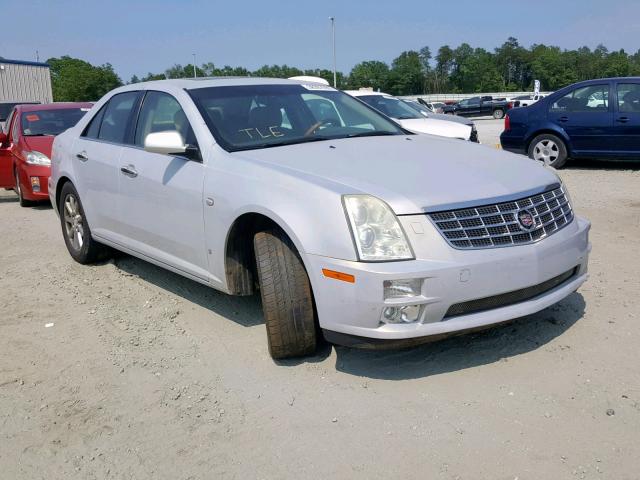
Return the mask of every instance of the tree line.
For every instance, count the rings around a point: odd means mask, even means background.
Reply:
[[[363,61],[354,66],[349,73],[337,72],[338,89],[369,87],[395,95],[415,95],[433,93],[466,93],[500,91],[533,91],[533,80],[540,79],[543,90],[552,91],[578,81],[596,78],[623,76],[640,76],[640,49],[634,54],[628,54],[624,50],[610,51],[602,44],[592,50],[587,46],[572,50],[541,44],[534,44],[528,48],[521,46],[516,38],[511,37],[492,52],[482,48],[474,48],[465,42],[455,48],[445,45],[440,47],[433,56],[430,47],[403,52],[389,64],[378,60]],[[50,59],[53,92],[55,101],[76,101],[97,100],[108,91],[124,83],[109,64],[94,66],[82,60],[65,56]],[[328,69],[302,69],[285,65],[265,65],[253,71],[243,67],[219,66],[209,62],[195,67],[196,76],[247,76],[284,78],[300,75],[313,75],[333,83],[333,72]],[[194,77],[194,66],[176,64],[159,73],[149,73],[141,77],[134,75],[127,84],[150,80]]]

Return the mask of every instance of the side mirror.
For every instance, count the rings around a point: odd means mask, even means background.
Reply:
[[[170,155],[179,155],[184,154],[187,150],[187,145],[184,144],[182,137],[179,132],[174,130],[175,131],[166,131],[151,133],[146,136],[144,143],[144,149],[149,152]]]

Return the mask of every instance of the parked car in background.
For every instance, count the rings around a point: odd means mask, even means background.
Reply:
[[[469,117],[478,116],[486,116],[490,115],[497,119],[501,119],[513,106],[512,102],[502,101],[496,101],[490,96],[484,96],[480,97],[474,97],[462,100],[452,105],[448,105],[443,108],[443,113]]]
[[[416,101],[421,104],[425,106],[431,110],[435,113],[442,113],[442,109],[446,104],[443,102],[430,102],[424,99],[420,98],[419,97]]]
[[[471,135],[470,140],[479,143],[477,128],[474,122],[468,118],[435,113],[425,105],[415,100],[402,99],[402,101],[423,115],[424,117],[438,120],[453,121],[466,125],[471,127]]]
[[[617,78],[589,80],[571,85],[554,93],[530,106],[511,110],[505,120],[505,128],[500,138],[503,149],[524,154],[558,168],[563,167],[569,158],[640,158],[640,77]]]
[[[11,111],[16,105],[23,104],[36,104],[41,102],[28,102],[12,101],[8,102],[4,101],[0,103],[0,130],[1,132],[4,128],[5,123]]]
[[[396,121],[404,128],[415,133],[422,133],[466,140],[472,140],[472,127],[460,123],[426,117],[399,99],[385,93],[368,90],[352,90],[344,92],[350,95],[357,98],[373,108]]]
[[[107,94],[77,125],[55,138],[48,195],[60,216],[61,232],[70,255],[81,264],[95,261],[105,244],[232,295],[252,295],[259,285],[271,356],[277,358],[313,354],[321,331],[328,340],[349,345],[416,343],[435,336],[485,327],[542,310],[574,292],[587,278],[589,222],[574,215],[565,186],[551,169],[509,153],[436,136],[410,134],[387,117],[350,96],[328,86],[287,80],[251,78],[174,79],[126,85]],[[318,110],[318,100],[335,108]]]
[[[530,95],[524,95],[513,97],[509,101],[513,103],[513,108],[520,107],[525,107],[531,105],[544,98],[545,98],[545,95],[536,95],[532,94]]]
[[[6,127],[0,134],[0,187],[16,189],[21,206],[27,206],[36,201],[49,199],[47,185],[50,174],[51,152],[54,137],[76,124],[91,107],[92,103],[56,103],[52,104],[22,104],[15,106],[7,118]]]

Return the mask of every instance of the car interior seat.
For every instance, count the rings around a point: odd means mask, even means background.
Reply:
[[[281,110],[278,106],[271,104],[273,105],[259,106],[252,109],[249,114],[249,120],[248,120],[250,127],[259,129],[262,134],[264,135],[269,133],[269,128],[274,127],[281,127],[283,119]]]
[[[632,91],[634,90],[628,92],[624,95],[622,104],[620,106],[620,112],[640,112],[640,91]]]

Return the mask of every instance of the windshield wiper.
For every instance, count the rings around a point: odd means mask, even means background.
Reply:
[[[332,138],[326,137],[305,137],[296,139],[279,141],[280,142],[272,142],[254,145],[250,145],[245,147],[241,147],[233,150],[236,151],[249,150],[267,148],[285,146],[306,143],[329,140]]]
[[[400,135],[400,133],[397,133],[385,131],[366,131],[368,132],[363,132],[350,134],[343,138],[355,138],[359,137],[378,136],[391,136]]]
[[[56,136],[53,134],[40,133],[36,134],[26,134],[23,136],[27,137],[31,137],[48,136]]]

